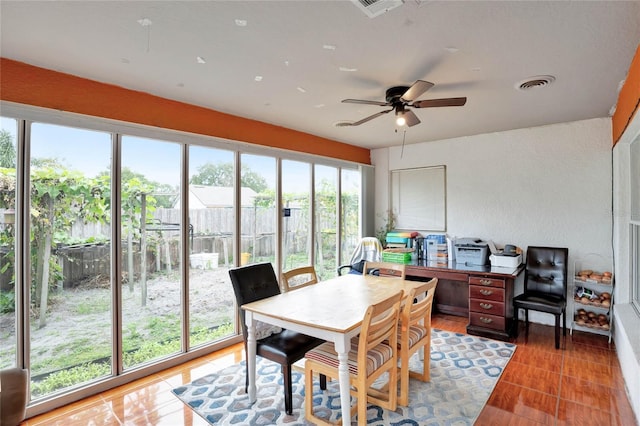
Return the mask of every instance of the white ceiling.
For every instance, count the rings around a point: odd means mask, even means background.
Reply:
[[[419,99],[467,96],[468,100],[464,107],[413,109],[422,122],[406,130],[406,144],[607,116],[616,102],[618,90],[640,41],[640,2],[606,1],[450,1],[406,0],[402,5],[372,19],[350,1],[0,1],[1,56],[7,58],[297,130],[367,148],[401,145],[404,127],[397,130],[392,113],[356,127],[335,127],[335,123],[346,120],[356,121],[384,109],[378,106],[340,103],[345,98],[384,101],[386,88],[411,84],[419,78],[436,84]],[[554,75],[553,84],[527,91],[515,90],[515,84],[536,75]],[[237,26],[236,20],[246,21],[246,26]]]

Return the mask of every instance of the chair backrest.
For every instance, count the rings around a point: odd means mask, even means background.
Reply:
[[[229,271],[230,277],[238,307],[244,304],[267,298],[281,293],[280,289],[273,267],[271,263],[258,263],[231,269]],[[246,341],[247,335],[244,312],[241,308],[240,313],[243,335]]]
[[[406,331],[412,326],[421,322],[426,327],[430,327],[433,300],[438,280],[438,278],[434,278],[429,281],[411,290],[408,295],[407,301],[402,309],[400,320],[402,331]],[[427,293],[424,298],[420,298],[420,295]]]
[[[363,270],[363,274],[370,274],[373,272],[375,275],[391,277],[395,277],[405,279],[406,275],[406,267],[404,264],[400,264],[388,262],[365,262]]]
[[[363,366],[367,366],[367,353],[373,348],[384,341],[389,341],[389,346],[393,348],[397,348],[397,329],[402,298],[405,296],[403,290],[376,304],[369,306],[364,317],[359,339],[358,354],[358,365]]]
[[[282,280],[283,290],[287,292],[294,289],[298,289],[309,285],[316,284],[318,280],[314,266],[305,266],[299,268],[293,269],[282,273]]]
[[[527,256],[525,274],[525,282],[524,287],[525,293],[530,293],[545,294],[566,299],[568,282],[568,248],[545,247],[531,246],[527,248]]]

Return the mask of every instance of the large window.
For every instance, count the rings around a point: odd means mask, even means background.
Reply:
[[[631,244],[630,250],[631,260],[630,264],[631,272],[632,298],[632,303],[640,316],[640,223],[631,223],[631,234],[630,238]]]
[[[631,283],[632,303],[640,315],[640,138],[636,138],[631,144],[630,149],[630,253]]]
[[[31,126],[30,153],[30,251],[31,255],[30,310],[30,370],[32,398],[37,398],[105,376],[112,374],[112,307],[110,267],[111,263],[109,233],[104,231],[109,225],[111,146],[112,136],[107,133],[34,122]]]
[[[20,290],[16,285],[15,264],[15,243],[16,173],[16,154],[17,120],[2,118],[0,122],[0,270],[0,369],[16,366],[17,342],[16,330],[17,312],[17,300]]]
[[[332,277],[337,274],[337,253],[336,248],[338,245],[338,216],[337,212],[338,190],[338,172],[337,168],[320,165],[316,165],[314,174],[315,190],[315,204],[314,219],[316,224],[315,229],[315,259],[316,271],[320,279],[324,279]]]
[[[177,192],[180,185],[180,144],[123,135],[122,140],[121,202],[122,268],[122,325],[123,367],[126,369],[181,351],[181,296],[182,292],[181,267],[180,221],[169,223],[157,219],[154,215],[157,209],[174,207],[179,211],[180,205],[171,205],[175,198],[169,195]]]
[[[241,154],[240,162],[241,166],[241,185],[240,252],[240,265],[245,265],[250,263],[271,262],[277,270],[275,262],[278,242],[277,229],[276,188],[277,175],[276,170],[276,158],[250,154]]]
[[[123,381],[117,376],[140,377],[236,340],[237,311],[227,269],[255,262],[271,262],[276,272],[314,263],[322,279],[335,275],[340,245],[350,254],[360,238],[360,177],[357,168],[334,160],[326,164],[299,154],[284,159],[283,152],[155,129],[140,129],[96,120],[7,107],[14,115],[0,120],[0,368],[17,366],[29,369],[31,404],[38,413]]]
[[[282,249],[283,255],[282,270],[288,270],[311,264],[311,218],[310,213],[311,191],[311,173],[310,164],[297,161],[282,160],[282,203],[281,210],[283,219],[282,224]]]
[[[190,243],[189,254],[189,313],[190,347],[211,342],[235,333],[235,319],[233,290],[231,286],[228,269],[234,265],[234,198],[235,184],[234,152],[196,146],[191,146],[189,150],[189,190],[188,194]],[[178,215],[167,219],[167,223],[179,221]],[[176,209],[166,210],[176,215]]]
[[[342,218],[341,249],[341,265],[348,264],[353,252],[361,239],[362,231],[360,226],[361,202],[360,198],[361,188],[361,176],[358,170],[352,169],[342,169],[341,178],[341,203],[342,209],[341,214]]]

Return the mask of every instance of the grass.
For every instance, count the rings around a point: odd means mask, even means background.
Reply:
[[[71,387],[84,385],[91,381],[111,375],[112,337],[106,335],[88,339],[85,335],[74,336],[70,339],[55,338],[55,343],[46,347],[32,346],[31,363],[32,378],[31,389],[33,398],[39,398]],[[151,315],[139,321],[125,323],[122,330],[123,358],[123,365],[127,370],[181,352],[181,318],[178,313],[163,315]],[[222,324],[214,328],[210,327],[210,318],[191,318],[190,347],[197,347],[235,334],[233,314],[223,317],[215,321]],[[110,312],[111,306],[110,299],[84,300],[72,307],[73,317],[64,320],[83,321],[83,317],[98,313]],[[309,263],[306,254],[297,254],[287,257],[287,264],[303,265]],[[329,260],[324,264],[328,267],[318,269],[321,275],[336,276],[333,261]],[[55,305],[65,303],[61,295],[53,295],[50,308],[55,312]],[[3,360],[9,359],[14,353],[15,348],[9,348],[10,352],[6,353],[0,347],[0,352]],[[0,304],[6,308],[12,299],[12,295],[6,295]],[[56,337],[49,333],[48,337]],[[268,262],[273,259],[263,259]]]
[[[92,348],[87,352],[78,351],[71,355],[57,358],[62,360],[71,359],[78,359],[79,363],[70,367],[62,367],[58,370],[40,377],[32,377],[31,391],[34,398],[103,377],[111,374],[111,362],[110,357],[105,355],[86,342],[74,341],[74,343],[84,343],[81,349]],[[129,341],[127,346],[135,346],[137,341],[138,346],[125,352],[123,359],[124,368],[131,368],[168,355],[179,352],[181,347],[181,340],[178,336],[164,341],[151,341],[139,338],[135,341]],[[191,347],[217,340],[230,335],[234,332],[233,323],[229,322],[215,328],[200,328],[192,332],[190,338]],[[153,317],[147,326],[155,330],[161,329],[163,324],[168,326],[165,330],[171,329],[168,325],[176,320],[169,318],[166,323],[160,318]],[[106,353],[110,353],[110,348]]]
[[[97,301],[85,302],[81,303],[74,307],[74,313],[78,315],[98,314],[99,313],[109,312],[111,308],[111,304],[110,300],[95,300]]]

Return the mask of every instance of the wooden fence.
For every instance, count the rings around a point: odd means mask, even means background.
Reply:
[[[219,264],[230,266],[233,260],[234,210],[229,207],[203,209],[190,209],[189,214],[189,253],[219,253]],[[175,270],[180,264],[180,234],[179,230],[180,210],[160,208],[154,212],[154,221],[146,227],[147,240],[146,269],[147,273]],[[62,278],[58,285],[65,288],[74,287],[88,280],[110,277],[110,243],[98,244],[81,244],[55,248]],[[274,256],[277,241],[275,208],[243,207],[241,211],[241,252],[249,253],[253,258]],[[290,215],[284,218],[282,243],[286,253],[308,253],[310,249],[308,209],[290,208]],[[335,252],[335,219],[330,219],[335,212],[324,214],[320,210],[315,212],[318,231],[315,238],[322,242],[317,245],[318,259],[329,257]],[[83,239],[99,237],[110,238],[110,224],[84,223],[79,222],[73,225],[71,232],[72,238]],[[139,240],[132,243],[133,260],[131,270],[128,264],[128,242],[124,239],[122,246],[124,281],[128,280],[128,270],[138,278],[141,273],[141,257]],[[13,287],[12,281],[13,269],[11,264],[0,276],[0,289],[7,291]],[[4,262],[11,260],[3,257]]]

